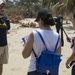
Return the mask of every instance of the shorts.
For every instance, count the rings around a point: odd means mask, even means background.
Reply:
[[[7,64],[8,62],[8,45],[1,47],[0,48],[0,64]]]
[[[33,72],[28,72],[27,75],[57,75],[55,74],[48,74],[44,73],[40,74],[36,71],[31,71]]]
[[[38,71],[31,71],[33,72],[28,72],[27,75],[38,75],[40,74],[36,72]]]
[[[75,65],[73,65],[71,73],[71,75],[75,75]]]

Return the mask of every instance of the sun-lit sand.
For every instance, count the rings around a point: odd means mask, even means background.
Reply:
[[[15,24],[11,23],[11,28],[8,35],[8,39],[9,51],[9,60],[8,64],[5,64],[4,67],[3,71],[3,75],[26,75],[28,69],[28,65],[29,63],[30,57],[26,59],[23,59],[22,54],[23,47],[21,42],[21,38],[24,36],[25,36],[30,33],[34,30],[38,28],[30,28],[20,27],[20,25],[19,24]],[[66,41],[66,37],[64,33],[64,47],[62,47],[62,55],[63,53],[62,61],[60,65],[59,71],[59,75],[71,75],[71,69],[72,68],[68,69],[65,67],[65,63],[67,59],[71,54],[70,44]],[[70,27],[72,27],[72,25],[70,24],[65,24],[64,27],[65,30],[69,36],[70,37],[71,37],[73,32],[74,32],[74,29]],[[29,22],[34,20],[28,20]],[[55,31],[55,27],[51,27],[54,29]],[[21,21],[24,22],[25,22],[25,20]]]

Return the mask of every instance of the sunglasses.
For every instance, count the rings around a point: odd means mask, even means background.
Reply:
[[[5,8],[5,6],[0,6],[0,10],[1,9]]]

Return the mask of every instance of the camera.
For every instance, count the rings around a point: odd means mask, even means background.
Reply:
[[[62,24],[63,22],[63,17],[61,15],[59,15],[55,17],[54,16],[55,24]]]

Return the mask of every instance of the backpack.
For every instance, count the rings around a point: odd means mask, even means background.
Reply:
[[[60,36],[58,36],[58,38],[55,48],[54,52],[51,51],[47,49],[46,45],[43,38],[42,37],[39,31],[36,30],[36,31],[39,35],[45,47],[45,51],[44,49],[43,51],[39,57],[38,58],[34,50],[33,51],[34,54],[36,58],[36,69],[39,74],[40,72],[40,75],[44,74],[42,73],[51,74],[58,74],[59,69],[59,65],[61,61],[61,57],[62,55],[61,54],[57,54],[56,52],[59,40]]]

